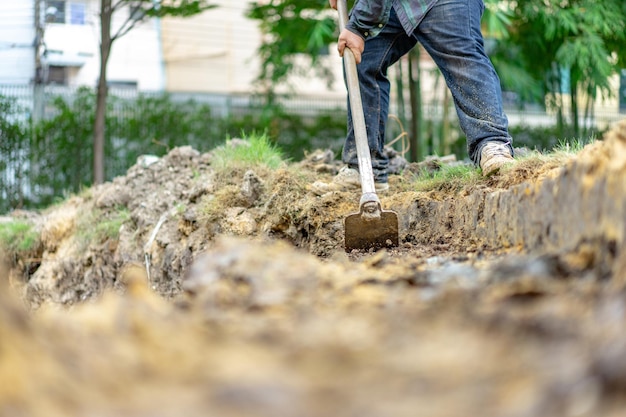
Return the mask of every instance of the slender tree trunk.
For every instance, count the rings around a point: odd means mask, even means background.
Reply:
[[[557,130],[560,137],[564,135],[565,124],[563,110],[563,98],[564,92],[561,84],[560,73],[556,65],[553,65],[552,71],[550,75],[551,80],[550,81],[552,88],[551,87],[553,98],[553,104],[556,110],[557,124]]]
[[[412,162],[417,162],[425,153],[425,146],[421,132],[422,120],[423,119],[422,108],[420,66],[420,57],[419,48],[417,47],[409,52],[409,65],[408,69],[410,94],[411,114],[410,137],[410,158]]]
[[[587,137],[591,128],[594,123],[591,120],[595,118],[594,109],[595,100],[590,89],[589,89],[586,100],[584,114],[584,122],[583,126],[584,126],[582,133],[582,137]]]
[[[442,156],[450,154],[451,150],[450,144],[451,128],[450,118],[451,102],[451,94],[448,88],[444,86],[444,92],[442,106],[443,106],[442,113],[441,146],[441,154]]]
[[[570,75],[570,96],[571,114],[572,124],[575,137],[579,137],[580,133],[580,128],[578,110],[578,103],[577,84],[572,75]]]
[[[111,0],[101,0],[101,33],[100,56],[100,73],[98,81],[93,143],[93,180],[94,184],[100,184],[104,182],[105,178],[105,169],[104,165],[105,155],[105,135],[106,105],[108,92],[106,71],[111,49],[111,21],[112,13]]]
[[[397,64],[397,71],[395,79],[396,83],[396,87],[397,95],[396,99],[397,105],[397,115],[400,122],[403,126],[407,126],[406,119],[406,107],[404,97],[404,79],[406,71],[405,69],[403,60],[399,60]]]

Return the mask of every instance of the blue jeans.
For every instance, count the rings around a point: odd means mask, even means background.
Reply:
[[[482,148],[489,140],[508,143],[512,155],[511,138],[508,132],[508,120],[502,109],[502,97],[499,78],[484,50],[480,22],[484,8],[483,0],[439,0],[425,16],[413,34],[409,37],[402,27],[393,7],[388,23],[378,36],[366,40],[361,63],[357,66],[365,119],[374,174],[376,182],[386,182],[389,161],[384,153],[385,139],[385,129],[389,108],[390,83],[387,77],[387,69],[413,48],[419,41],[440,69],[452,94],[460,125],[467,138],[468,153],[472,161],[478,165]],[[358,161],[350,108],[348,103],[348,131],[342,154],[343,163],[358,169]]]

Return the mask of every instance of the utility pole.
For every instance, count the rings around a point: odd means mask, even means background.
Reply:
[[[45,8],[45,0],[34,0],[34,17],[35,37],[33,45],[34,52],[35,68],[33,83],[33,121],[37,121],[42,119],[44,110],[43,89],[45,78],[44,64],[42,59],[44,44],[45,14],[41,12],[44,6]]]
[[[167,86],[166,77],[166,71],[164,57],[162,37],[162,28],[161,17],[155,17],[155,22],[157,34],[157,40],[158,56],[160,72],[160,90],[165,91]],[[158,12],[161,6],[161,0],[152,0],[154,7]]]

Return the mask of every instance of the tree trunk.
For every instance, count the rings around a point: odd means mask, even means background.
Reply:
[[[399,60],[397,64],[397,70],[395,79],[396,83],[396,88],[397,94],[396,98],[397,108],[397,116],[400,123],[402,127],[407,126],[406,113],[406,109],[404,97],[404,85],[405,69],[403,64],[403,60]],[[401,135],[404,132],[400,132]],[[404,141],[401,142],[404,143]]]
[[[565,124],[563,110],[563,98],[564,92],[561,83],[561,79],[559,70],[553,65],[552,73],[550,75],[551,79],[550,79],[552,95],[553,95],[553,105],[556,110],[557,126],[557,131],[559,136],[563,138],[564,134]]]
[[[104,182],[105,178],[105,169],[104,165],[105,155],[105,135],[106,105],[108,92],[106,71],[112,43],[111,36],[111,21],[112,13],[111,0],[101,0],[101,33],[100,56],[100,73],[98,81],[93,142],[93,184],[100,184]]]
[[[410,94],[411,114],[410,137],[410,160],[413,162],[418,162],[422,156],[426,153],[423,139],[421,133],[422,117],[422,111],[420,65],[420,57],[419,48],[417,47],[409,52],[409,65],[408,69]]]
[[[574,79],[573,75],[570,75],[570,96],[571,114],[571,118],[573,127],[574,135],[575,137],[579,137],[580,133],[579,115],[578,106],[578,96],[577,91],[578,91],[576,82]]]
[[[442,120],[440,156],[449,155],[451,152],[450,140],[451,132],[450,114],[451,106],[451,94],[448,88],[444,87],[443,91],[442,112]]]

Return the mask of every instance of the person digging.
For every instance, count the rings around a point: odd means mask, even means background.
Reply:
[[[356,60],[376,192],[383,192],[389,190],[387,169],[390,161],[385,152],[385,130],[389,109],[390,82],[387,77],[387,69],[420,43],[434,60],[444,77],[453,98],[461,129],[466,135],[469,158],[480,168],[485,176],[494,174],[504,165],[514,162],[512,140],[508,132],[508,121],[503,109],[499,77],[485,52],[480,23],[484,8],[483,0],[356,0],[347,23],[338,38],[338,52],[342,57],[346,47],[352,51]],[[335,191],[359,188],[360,184],[357,156],[351,110],[348,104],[347,134],[342,153],[343,166],[330,183],[317,182],[313,187],[319,191]],[[337,9],[337,0],[329,0],[330,8]]]

